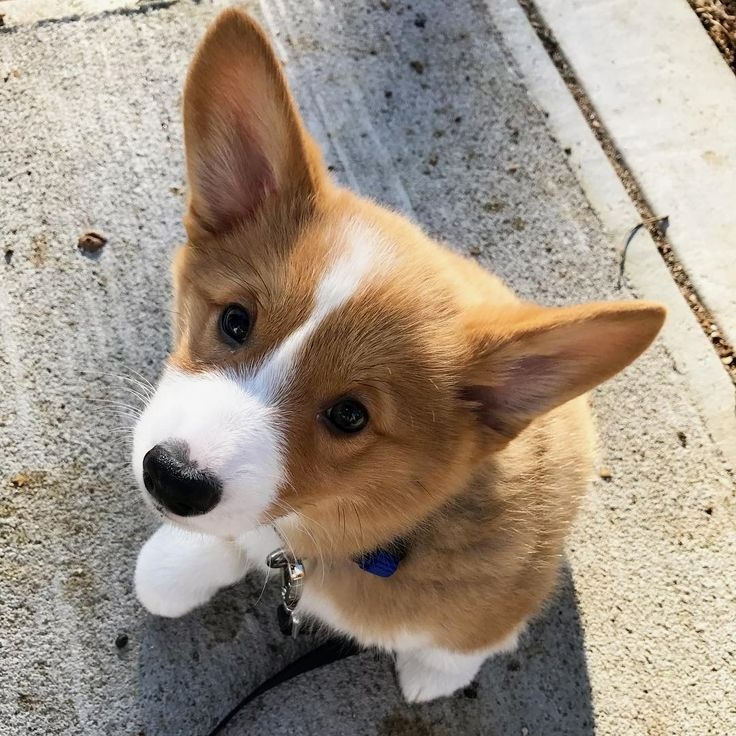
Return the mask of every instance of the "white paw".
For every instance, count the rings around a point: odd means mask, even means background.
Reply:
[[[446,649],[433,647],[415,648],[396,652],[396,668],[401,689],[406,700],[410,702],[426,702],[440,697],[449,696],[459,689],[467,686],[471,683],[485,660],[489,657],[502,652],[512,651],[517,646],[519,634],[526,624],[522,623],[505,638],[489,648],[471,653],[461,653]]]
[[[451,695],[457,690],[470,684],[482,663],[483,658],[475,658],[470,665],[456,669],[446,670],[437,669],[428,665],[423,657],[418,652],[399,652],[397,656],[396,665],[399,682],[403,695],[408,702],[425,702],[437,698]]]
[[[139,553],[135,574],[135,589],[138,600],[152,614],[172,618],[181,616],[206,602],[221,588],[234,583],[245,575],[247,567],[244,553],[236,544],[201,534],[195,534],[164,523],[144,545]]]

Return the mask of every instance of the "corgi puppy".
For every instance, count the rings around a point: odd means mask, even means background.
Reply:
[[[174,259],[174,347],[155,392],[134,430],[133,468],[145,497],[164,523],[140,551],[135,576],[136,596],[153,615],[176,617],[206,603],[216,591],[237,581],[251,569],[265,569],[268,554],[281,547],[303,562],[305,575],[297,612],[359,642],[394,653],[399,684],[407,701],[423,701],[450,694],[471,682],[486,657],[513,648],[520,633],[555,587],[566,535],[591,476],[594,433],[585,393],[623,369],[651,344],[665,318],[661,305],[633,302],[547,308],[519,300],[506,285],[475,263],[437,244],[403,216],[335,185],[301,120],[279,62],[265,34],[247,14],[231,8],[216,18],[197,51],[186,79],[183,106],[188,185],[187,240]]]

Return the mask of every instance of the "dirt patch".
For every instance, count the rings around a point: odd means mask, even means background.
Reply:
[[[533,0],[518,0],[529,21],[584,115],[593,133],[606,154],[657,247],[675,282],[714,348],[731,380],[736,386],[736,354],[733,346],[726,342],[718,325],[699,297],[689,277],[675,254],[660,225],[662,221],[669,213],[654,213],[645,199],[635,179],[625,165],[621,154],[612,141],[587,95],[579,84],[571,66],[562,52],[555,38],[534,5]],[[692,5],[698,4],[717,5],[733,9],[736,4],[736,0],[689,0]]]
[[[718,48],[731,69],[736,73],[736,0],[688,0],[690,5],[698,16],[701,22]]]
[[[49,245],[46,236],[41,233],[33,238],[31,252],[31,260],[34,266],[41,267],[46,263],[49,251]]]
[[[391,713],[378,724],[377,731],[377,736],[443,736],[447,733],[445,729],[440,727],[436,727],[430,722],[422,718],[418,715],[401,712]]]
[[[15,488],[21,488],[37,486],[43,483],[47,476],[46,471],[25,470],[14,474],[9,480],[11,486]]]

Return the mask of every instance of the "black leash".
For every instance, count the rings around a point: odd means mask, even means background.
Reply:
[[[238,702],[225,717],[220,720],[206,736],[218,736],[225,728],[242,709],[266,692],[298,676],[357,654],[362,650],[352,642],[341,638],[332,638],[288,665],[264,682]],[[305,571],[303,561],[280,547],[268,556],[266,563],[269,568],[280,570],[282,574],[281,587],[282,602],[277,611],[277,619],[282,633],[288,636],[296,637],[301,625],[301,617],[297,615],[297,607],[303,589]],[[357,557],[353,560],[363,570],[379,577],[391,577],[408,553],[408,543],[402,539],[396,539],[388,546]]]
[[[266,692],[298,676],[357,654],[362,650],[352,642],[337,638],[332,638],[288,665],[268,679],[247,695],[231,709],[229,713],[220,720],[207,736],[215,736],[222,733],[225,728],[231,721],[243,708]]]

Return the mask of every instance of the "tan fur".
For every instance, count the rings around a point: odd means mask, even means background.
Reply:
[[[439,246],[402,217],[334,186],[302,125],[277,62],[261,30],[243,13],[229,10],[220,16],[197,54],[186,85],[184,113],[190,184],[189,242],[176,256],[176,346],[170,361],[186,371],[205,371],[224,366],[253,367],[307,319],[314,305],[316,284],[335,254],[345,249],[345,231],[352,222],[389,244],[395,255],[385,277],[378,278],[325,321],[311,338],[285,400],[288,482],[268,513],[275,518],[297,511],[299,523],[285,527],[290,545],[307,560],[310,583],[334,605],[355,635],[374,640],[405,629],[427,633],[435,646],[462,651],[478,650],[499,642],[536,611],[555,585],[565,537],[590,477],[594,435],[584,392],[623,368],[651,343],[663,321],[663,309],[648,303],[593,305],[554,310],[521,303],[505,285],[474,263]],[[336,436],[319,416],[335,399],[355,395],[370,409],[369,427],[355,436]],[[350,558],[403,536],[409,541],[409,553],[395,576],[384,580],[361,571]],[[256,315],[249,344],[234,352],[217,334],[219,312],[229,303],[242,303]],[[257,174],[246,183],[232,179],[252,169]]]

